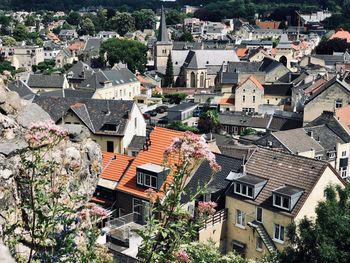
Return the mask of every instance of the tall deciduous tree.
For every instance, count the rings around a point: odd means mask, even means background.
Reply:
[[[77,26],[81,21],[81,17],[79,13],[74,11],[70,12],[66,19],[67,22],[71,25]]]
[[[146,10],[142,10],[133,12],[132,16],[134,17],[135,21],[135,27],[137,30],[152,29],[154,29],[153,28],[155,24],[155,15],[153,11],[148,9]]]
[[[342,263],[349,262],[350,256],[350,215],[350,184],[347,184],[345,188],[330,186],[326,188],[325,192],[326,196],[326,200],[319,203],[316,209],[317,216],[315,222],[307,218],[302,219],[298,226],[291,225],[288,230],[288,235],[291,245],[282,253],[280,262],[300,262],[311,263],[315,262],[320,263],[333,262]]]
[[[108,21],[108,25],[109,29],[116,31],[122,36],[124,36],[127,32],[134,31],[135,27],[135,21],[131,14],[123,12],[124,13],[119,13]]]
[[[18,41],[22,41],[27,40],[28,36],[28,31],[26,27],[22,24],[17,24],[15,28],[13,33],[13,37]]]
[[[174,82],[173,69],[173,65],[171,53],[169,53],[166,67],[166,71],[164,81],[164,86],[167,87],[172,86]]]
[[[218,126],[219,124],[219,115],[217,111],[215,110],[208,110],[202,114],[199,119],[198,123],[198,127],[201,132],[206,133],[214,131]]]
[[[143,44],[139,42],[134,40],[120,39],[112,38],[102,43],[100,56],[103,60],[106,53],[107,60],[112,67],[115,64],[120,62],[122,63],[126,63],[128,67],[131,71],[135,72],[136,70],[140,72],[144,72],[147,61],[147,47]]]
[[[95,26],[94,24],[90,18],[85,18],[80,25],[80,27],[79,34],[82,35],[90,35],[90,36],[94,35],[95,31]]]

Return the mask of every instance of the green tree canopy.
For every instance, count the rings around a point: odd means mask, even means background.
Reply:
[[[180,104],[180,102],[184,100],[187,96],[187,94],[185,93],[173,93],[169,94],[165,94],[164,97],[166,101],[167,101],[171,104]]]
[[[316,220],[314,221],[307,218],[302,219],[298,226],[292,225],[288,228],[287,234],[291,244],[281,255],[280,262],[290,263],[294,262],[307,263],[311,263],[315,262],[322,263],[334,262],[341,263],[349,262],[350,256],[350,207],[350,184],[348,183],[345,188],[330,186],[326,188],[325,192],[326,196],[326,200],[319,203],[316,209]]]
[[[81,17],[79,13],[77,12],[71,11],[73,12],[70,12],[66,19],[67,22],[71,25],[77,26],[81,21],[82,18]]]
[[[174,82],[173,65],[171,54],[172,53],[169,53],[167,62],[165,75],[164,82],[164,86],[167,87],[173,86]]]
[[[29,32],[28,34],[28,32],[27,28],[22,24],[17,24],[15,28],[13,33],[13,37],[18,41],[22,41],[27,40]]]
[[[183,123],[181,122],[183,121],[174,121],[166,126],[168,127],[166,128],[180,131],[190,131],[196,133],[198,133],[198,129],[196,127],[192,127],[187,125]]]
[[[80,30],[77,32],[81,35],[88,35],[93,36],[95,33],[95,26],[91,19],[90,18],[86,18],[81,22],[80,26]]]
[[[25,22],[24,21],[25,25],[26,26],[35,26],[35,17],[31,15],[29,15],[28,17],[27,15]]]
[[[15,38],[9,36],[5,36],[3,39],[2,44],[5,46],[12,46],[16,45],[16,39],[13,39]]]
[[[135,27],[137,30],[152,29],[154,28],[155,22],[155,15],[153,11],[148,9],[146,10],[142,10],[133,12],[132,15],[134,17],[135,23]]]
[[[198,122],[198,127],[201,132],[206,133],[211,132],[217,129],[219,125],[219,115],[218,111],[214,110],[208,110],[201,114],[201,115]]]
[[[109,29],[117,32],[122,36],[124,36],[127,32],[134,31],[135,27],[135,21],[133,16],[129,13],[128,13],[122,12],[124,13],[117,13],[116,16],[115,16],[109,20],[108,21],[108,27]]]
[[[136,70],[142,73],[144,72],[147,61],[147,47],[143,44],[139,42],[134,40],[120,39],[112,38],[102,43],[100,56],[102,60],[106,55],[107,60],[111,66],[119,62],[127,64],[128,68],[135,73]]]

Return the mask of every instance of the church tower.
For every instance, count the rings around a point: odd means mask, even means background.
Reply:
[[[166,25],[165,14],[163,7],[162,6],[161,13],[161,17],[157,40],[155,47],[155,66],[157,70],[161,67],[166,67],[168,57],[171,52],[173,45],[171,40],[169,40],[169,37]]]

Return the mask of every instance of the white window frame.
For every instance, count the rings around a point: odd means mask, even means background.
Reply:
[[[263,241],[261,237],[259,236],[257,236],[256,239],[256,250],[260,252],[263,250]]]
[[[144,174],[144,186],[145,186],[157,189],[157,184],[158,184],[157,180],[157,176],[150,175],[148,174]],[[152,185],[152,178],[155,178],[155,186]],[[146,181],[146,177],[149,177],[149,182],[151,183],[147,184]]]
[[[240,182],[235,182],[234,187],[234,191],[236,194],[250,198],[253,198],[254,194],[254,188],[250,186],[244,184],[238,183]],[[248,188],[251,188],[252,190],[252,196],[248,195]],[[244,195],[243,191],[243,187],[246,187],[246,192]],[[241,186],[240,187],[239,191],[237,191],[237,185]]]
[[[262,223],[263,221],[263,211],[262,207],[257,206],[256,209],[256,218],[257,222],[258,222]],[[261,211],[261,221],[258,220],[258,212],[259,208]]]
[[[342,151],[342,157],[347,157],[347,151]]]
[[[241,210],[240,209],[236,209],[236,226],[241,227],[239,228],[244,228],[245,230],[245,222],[246,213],[245,213]]]
[[[144,178],[145,180],[144,176],[144,173],[140,172],[137,172],[137,184],[144,185],[144,180],[145,182]]]
[[[133,211],[132,209],[133,213],[140,215],[142,214],[140,213],[135,211],[135,201],[137,201],[141,203],[137,205],[142,205],[142,200],[137,198],[132,198]]]
[[[291,207],[291,198],[290,198],[280,195],[274,193],[273,196],[273,206],[289,211],[290,211]],[[288,208],[282,205],[285,203],[283,201],[284,199],[288,199]],[[277,197],[280,198],[280,205],[276,204],[276,199]]]
[[[284,238],[285,230],[284,226],[283,226],[279,224],[274,224],[273,227],[274,227],[273,232],[274,233],[273,238],[274,241],[280,243],[284,243]],[[277,233],[276,228],[278,229],[278,233]],[[280,230],[284,229],[283,230],[283,231]],[[280,233],[284,232],[283,233],[283,234]],[[276,235],[276,233],[277,234],[277,238]]]
[[[341,108],[342,108],[343,103],[342,100],[336,100],[335,103],[335,107],[336,109]]]

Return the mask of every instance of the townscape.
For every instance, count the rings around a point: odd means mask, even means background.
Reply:
[[[238,263],[253,262],[350,262],[349,242],[350,186],[349,156],[350,151],[350,25],[347,21],[348,1],[326,1],[285,5],[276,0],[273,4],[256,1],[181,1],[139,3],[120,1],[124,5],[106,4],[102,1],[61,2],[51,10],[47,3],[13,1],[0,1],[0,126],[0,262],[95,262],[99,263],[118,262]]]

